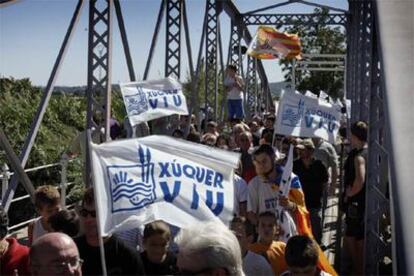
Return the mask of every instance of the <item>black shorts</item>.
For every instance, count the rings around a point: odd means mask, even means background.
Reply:
[[[350,237],[354,237],[356,240],[360,240],[364,239],[365,235],[365,224],[364,211],[362,210],[357,210],[352,208],[352,206],[349,206],[347,211],[345,220],[346,224],[346,233],[345,231],[346,236]]]

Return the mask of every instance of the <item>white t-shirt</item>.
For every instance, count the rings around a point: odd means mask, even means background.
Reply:
[[[236,80],[227,76],[226,76],[224,80],[224,85],[227,86],[231,86],[231,87],[227,94],[227,99],[235,100],[242,99],[243,99],[243,91],[236,86],[235,87],[236,81]],[[240,80],[242,83],[242,80],[240,76],[236,76],[236,78]]]
[[[239,216],[239,203],[242,202],[247,202],[248,198],[248,187],[246,181],[238,175],[234,175],[234,213]]]
[[[266,259],[262,256],[253,252],[249,251],[246,252],[248,253],[244,256],[243,261],[243,270],[246,276],[267,275],[274,275],[274,274],[270,265]]]
[[[48,231],[44,229],[42,225],[41,220],[42,217],[39,217],[38,219],[34,221],[33,226],[33,234],[32,243],[42,236],[48,233]]]
[[[292,236],[297,234],[297,228],[294,221],[289,212],[278,204],[279,195],[279,191],[275,184],[267,183],[262,182],[259,176],[257,176],[250,180],[248,187],[248,191],[247,212],[253,212],[257,215],[266,211],[270,211],[276,214],[280,226],[284,234],[278,238],[279,240],[285,242]],[[300,187],[300,183],[298,177],[292,173],[288,184],[291,187],[296,188]],[[276,169],[278,173],[278,177],[275,181],[276,183],[280,183],[283,170],[281,166],[277,166]]]

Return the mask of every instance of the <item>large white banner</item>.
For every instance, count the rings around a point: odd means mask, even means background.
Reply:
[[[132,126],[158,118],[175,114],[188,115],[188,110],[185,97],[182,92],[181,84],[175,78],[166,78],[164,79],[140,82],[124,83],[120,84],[121,91],[123,96],[124,102],[128,117]]]
[[[275,124],[275,130],[278,134],[302,137],[320,137],[331,143],[335,143],[340,123],[340,112],[339,107],[318,99],[309,97],[298,93],[293,93],[284,93],[280,101],[278,111],[277,118]]]
[[[225,151],[165,136],[149,136],[144,138],[121,140],[106,143],[98,145],[92,144],[93,175],[99,222],[101,234],[105,236],[118,230],[124,230],[132,228],[160,219],[182,228],[205,220],[220,220],[226,224],[232,220],[234,203],[233,171],[237,166],[239,155],[235,153]]]

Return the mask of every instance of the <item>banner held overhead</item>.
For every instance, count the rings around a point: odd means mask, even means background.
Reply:
[[[237,154],[165,136],[149,136],[144,138],[115,141],[98,145],[92,144],[93,171],[100,226],[102,230],[102,235],[107,235],[119,230],[125,230],[160,219],[181,228],[206,220],[219,220],[226,224],[232,219],[234,202],[233,171],[237,166],[239,155]]]
[[[335,143],[340,124],[341,113],[339,107],[318,99],[305,96],[299,93],[284,93],[279,104],[277,119],[275,123],[275,127],[276,133],[283,135],[302,137],[320,137],[331,143]]]
[[[174,114],[188,115],[188,110],[185,96],[182,91],[182,85],[175,79],[170,77],[164,79],[147,81],[141,82],[121,83],[120,87],[128,117],[132,126],[155,119]]]

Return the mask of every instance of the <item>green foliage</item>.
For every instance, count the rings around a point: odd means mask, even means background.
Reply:
[[[297,23],[291,27],[286,29],[286,32],[298,34],[301,40],[302,48],[302,53],[327,54],[345,54],[346,50],[345,43],[345,33],[338,27],[334,28],[320,25],[310,25],[304,26]],[[300,91],[310,90],[315,93],[319,93],[320,89],[324,91],[329,95],[334,98],[342,97],[342,93],[344,80],[343,72],[330,72],[314,71],[310,72],[302,71],[296,71],[296,89]],[[282,69],[285,74],[285,78],[287,81],[291,81],[291,61],[287,60],[281,60],[280,63],[283,67]],[[315,9],[315,13],[324,16],[328,16],[329,13],[327,9]],[[328,60],[323,58],[313,59],[314,61],[323,61]],[[329,61],[333,61],[333,59],[329,59]]]
[[[125,108],[125,104],[124,104],[122,95],[120,89],[113,89],[112,92],[112,102],[111,100],[112,107],[111,105],[112,111],[112,116],[116,119],[117,119],[121,124],[126,116],[127,116]]]
[[[31,167],[49,163],[53,163],[57,161],[68,146],[76,134],[77,130],[81,130],[85,124],[85,102],[83,98],[59,94],[57,95],[52,95],[28,161],[27,167]],[[14,151],[19,155],[22,150],[23,146],[38,108],[42,94],[40,87],[33,87],[28,79],[17,80],[11,79],[0,79],[0,126],[4,131]],[[6,158],[3,152],[0,156],[0,162],[5,162]]]
[[[47,164],[59,162],[62,153],[65,152],[78,131],[83,129],[86,123],[86,102],[84,97],[74,96],[63,93],[54,93],[51,97],[36,138],[27,163],[25,168],[31,168]],[[0,81],[0,125],[7,137],[15,153],[19,156],[22,151],[25,140],[29,133],[31,124],[35,117],[42,95],[42,89],[32,85],[29,79],[16,80],[12,78],[2,78]],[[27,173],[35,187],[46,184],[58,185],[60,182],[60,166],[59,166]],[[19,201],[11,206],[12,213],[10,215],[11,223],[32,217],[33,213],[33,207],[25,201]],[[68,181],[74,181],[79,185],[81,185],[80,166],[72,165],[68,173]],[[0,151],[0,164],[6,163],[10,165],[4,151]],[[22,185],[19,185],[16,191],[16,196],[25,194]],[[77,190],[76,185],[73,191]],[[69,190],[69,195],[72,191],[73,190]]]

